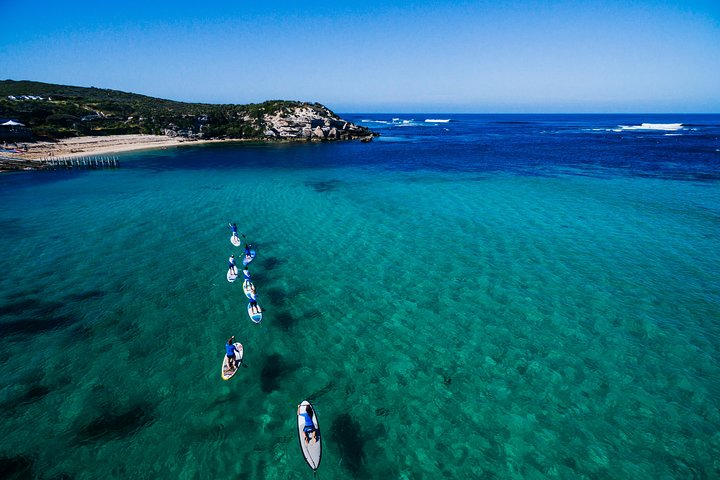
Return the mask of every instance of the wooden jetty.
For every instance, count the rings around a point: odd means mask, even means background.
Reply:
[[[119,164],[117,157],[109,156],[84,156],[82,157],[48,157],[39,161],[41,163],[48,166],[61,169],[74,168],[96,169],[109,168],[118,168]]]
[[[47,170],[70,169],[105,169],[110,168],[112,169],[120,167],[118,157],[114,156],[82,156],[80,157],[48,157],[38,160],[30,160],[18,158],[10,158],[4,157],[0,158],[0,170]]]

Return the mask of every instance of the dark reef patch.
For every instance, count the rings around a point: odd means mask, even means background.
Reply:
[[[313,402],[315,401],[327,393],[335,388],[335,381],[331,381],[321,389],[313,393],[312,393],[310,397],[307,397]]]
[[[55,317],[37,318],[24,318],[7,322],[0,322],[0,329],[6,335],[33,335],[68,326],[76,322],[77,318],[66,316],[53,316]]]
[[[151,405],[143,403],[124,410],[111,408],[78,430],[78,443],[85,443],[100,440],[112,440],[122,438],[130,435],[150,425],[154,422],[153,410]]]
[[[49,394],[51,390],[46,386],[39,384],[35,384],[29,388],[21,395],[16,398],[16,403],[19,405],[24,405],[32,403],[39,401]]]
[[[13,302],[0,306],[0,316],[9,315],[20,315],[36,308],[38,304],[38,300],[30,299],[25,299]]]
[[[0,329],[3,333],[2,339],[17,340],[12,336],[33,335],[68,326],[76,322],[76,318],[58,313],[65,307],[62,303],[50,301],[43,301],[35,297],[24,296],[26,297],[0,306],[0,317],[7,317],[0,320]],[[5,318],[12,318],[11,321]]]
[[[272,305],[278,307],[285,306],[288,301],[288,294],[284,291],[278,288],[270,288],[262,292],[262,296],[267,297]]]
[[[305,181],[304,184],[309,187],[320,193],[337,191],[342,182],[339,180],[332,179],[334,180],[320,181]]]
[[[262,265],[265,270],[272,270],[276,268],[286,262],[288,260],[278,258],[278,257],[271,256],[263,259]]]
[[[5,479],[12,480],[30,479],[35,478],[33,474],[33,468],[34,462],[29,458],[22,455],[11,457],[0,456],[0,478]]]
[[[355,477],[361,471],[364,458],[364,442],[360,424],[354,420],[349,414],[345,413],[336,417],[333,421],[331,428],[332,441],[339,447],[343,461],[342,463]]]
[[[273,316],[273,321],[279,326],[282,331],[288,331],[294,327],[298,322],[298,318],[297,318],[288,312],[280,312]]]
[[[280,354],[272,354],[266,357],[260,374],[261,388],[263,392],[268,393],[280,389],[280,380],[292,371],[292,366],[284,360]]]
[[[107,292],[100,290],[91,290],[80,293],[67,295],[67,299],[73,301],[82,301],[100,298],[106,295]]]
[[[14,218],[0,219],[0,229],[3,233],[3,236],[8,237],[23,236],[27,231],[26,227],[23,224],[23,219],[20,217],[12,217]]]

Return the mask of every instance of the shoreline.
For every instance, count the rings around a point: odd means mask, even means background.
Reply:
[[[242,139],[226,139],[192,140],[175,138],[159,135],[130,134],[130,135],[94,136],[77,137],[59,140],[54,142],[48,141],[7,143],[8,148],[12,148],[11,144],[17,146],[17,152],[1,152],[6,159],[18,161],[36,161],[59,157],[68,158],[129,152],[130,151],[155,149],[188,145],[227,142],[242,142]],[[27,150],[23,149],[27,145]]]
[[[30,170],[39,170],[51,168],[44,161],[58,159],[74,159],[85,157],[116,154],[143,150],[166,149],[170,147],[177,147],[218,143],[236,143],[259,142],[271,143],[300,142],[308,142],[307,138],[259,139],[205,139],[201,140],[172,137],[161,135],[129,134],[130,135],[89,136],[68,138],[56,141],[14,142],[5,142],[0,148],[0,173],[9,171]]]
[[[85,157],[123,153],[144,150],[166,149],[172,147],[177,147],[218,143],[236,143],[259,142],[271,143],[298,142],[306,142],[308,139],[240,139],[236,138],[226,139],[212,139],[196,140],[158,135],[132,134],[128,135],[94,136],[74,137],[56,141],[14,142],[6,142],[0,146],[0,173],[12,171],[33,170],[40,170],[52,168],[43,161],[57,159],[74,159]]]

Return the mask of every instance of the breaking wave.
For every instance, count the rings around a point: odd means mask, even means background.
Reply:
[[[640,125],[621,125],[616,129],[612,130],[618,132],[629,131],[675,131],[683,129],[684,127],[682,123],[655,124],[653,123],[643,123]]]
[[[383,128],[384,126],[393,127],[416,126],[421,126],[425,124],[414,119],[404,119],[397,117],[395,117],[390,120],[364,119],[360,120],[360,123],[370,124],[374,124],[378,128]]]

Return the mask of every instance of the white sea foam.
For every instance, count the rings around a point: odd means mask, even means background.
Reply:
[[[367,123],[384,124],[390,124],[391,122],[383,120],[364,119],[359,122],[363,123]]]
[[[446,123],[450,122],[450,119],[425,119],[425,122],[428,123]]]
[[[379,128],[385,128],[384,125],[391,127],[425,126],[429,123],[446,123],[451,120],[436,120],[429,119],[424,121],[417,121],[414,119],[404,119],[397,117],[393,117],[390,121],[386,120],[372,119],[361,119],[359,123],[372,124]]]
[[[651,123],[644,123],[640,125],[620,125],[618,129],[614,129],[612,130],[618,132],[627,131],[675,131],[680,130],[684,128],[682,123],[655,124]]]

